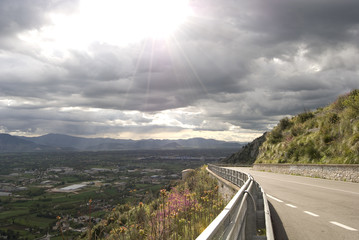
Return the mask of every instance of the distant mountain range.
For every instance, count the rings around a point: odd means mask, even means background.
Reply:
[[[220,141],[211,139],[195,138],[183,140],[184,139],[174,140],[156,140],[152,139],[144,140],[129,140],[105,138],[85,138],[59,134],[49,134],[37,137],[32,137],[14,136],[7,134],[0,134],[0,152],[30,152],[53,151],[100,151],[123,150],[144,150],[159,149],[157,150],[166,149],[203,149],[226,148],[234,148],[232,149],[240,148],[245,143]]]

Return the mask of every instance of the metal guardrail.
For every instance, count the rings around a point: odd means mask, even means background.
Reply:
[[[239,190],[223,210],[202,233],[198,236],[196,240],[218,240],[223,239],[244,240],[261,239],[274,240],[273,232],[268,204],[265,193],[258,183],[254,181],[253,177],[248,174],[233,170],[212,165],[208,165],[209,170],[210,170],[218,176],[232,183],[240,188]],[[258,235],[259,230],[263,231],[265,228],[265,236]]]

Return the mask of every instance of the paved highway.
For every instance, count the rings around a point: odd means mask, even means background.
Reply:
[[[317,240],[321,239],[330,240],[359,239],[359,183],[353,183],[288,175],[265,172],[255,171],[250,168],[244,168],[232,167],[230,168],[251,174],[254,178],[262,187],[267,194],[270,204],[274,207],[274,211],[271,212],[275,231],[276,239],[305,240]]]

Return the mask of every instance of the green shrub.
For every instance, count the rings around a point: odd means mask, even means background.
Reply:
[[[290,159],[294,156],[295,156],[295,155],[297,151],[297,146],[294,144],[290,144],[287,151],[287,158]]]
[[[359,140],[359,133],[356,134],[352,137],[351,142],[352,145],[356,144]]]
[[[327,134],[322,135],[322,139],[323,143],[328,144],[335,140],[335,138],[331,135],[327,133]]]
[[[295,151],[294,154],[294,161],[297,162],[299,161],[299,155],[300,157],[299,151]]]
[[[334,103],[333,106],[334,109],[341,111],[346,110],[344,116],[348,118],[355,118],[358,116],[359,112],[359,89],[356,89],[345,95],[340,96]]]
[[[311,112],[307,111],[298,115],[298,121],[301,123],[303,123],[310,119],[314,117],[314,114]]]
[[[306,124],[309,129],[316,128],[318,127],[318,123],[316,119],[314,118],[312,119],[306,123]]]
[[[348,95],[344,100],[344,106],[347,107],[353,108],[357,112],[359,112],[359,89],[358,89],[351,91]]]
[[[268,139],[269,143],[274,144],[281,142],[283,137],[282,132],[278,129],[280,128],[275,128],[269,135]]]
[[[285,159],[280,159],[279,158],[278,163],[287,163],[287,160]]]
[[[291,127],[291,133],[293,136],[297,136],[301,135],[304,131],[303,131],[302,127],[296,125],[296,127],[295,125],[292,129]]]
[[[320,128],[320,134],[323,135],[328,134],[330,133],[332,128],[331,127],[328,123],[324,121],[321,125]]]
[[[349,119],[345,119],[340,122],[338,132],[339,130],[340,134],[348,136],[352,135],[353,133],[354,128],[353,125]]]
[[[353,119],[357,118],[359,116],[359,112],[358,110],[354,108],[349,107],[343,110],[343,117],[350,120]]]
[[[294,124],[288,119],[290,118],[286,117],[282,119],[281,119],[279,123],[279,127],[281,131],[285,130],[285,129],[289,128]]]
[[[342,111],[345,107],[344,102],[345,98],[344,94],[343,96],[339,96],[336,100],[332,105],[334,109],[338,111]]]
[[[338,115],[335,113],[330,113],[328,117],[328,119],[329,123],[334,124],[338,123],[340,119]]]
[[[309,158],[311,160],[316,160],[321,158],[321,155],[317,148],[315,146],[313,142],[311,141],[309,141],[305,147],[304,150],[306,154]]]
[[[356,143],[352,145],[351,149],[352,149],[354,154],[357,156],[359,153],[359,142],[357,141]]]

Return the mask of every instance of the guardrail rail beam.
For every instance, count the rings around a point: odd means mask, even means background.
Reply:
[[[239,190],[223,210],[202,233],[198,236],[196,240],[219,240],[224,239],[229,240],[248,240],[261,239],[274,240],[272,225],[270,217],[270,213],[267,200],[265,193],[258,183],[254,181],[253,177],[248,174],[234,170],[217,166],[209,163],[208,169],[218,177],[226,180],[239,187]],[[266,236],[257,235],[263,228],[265,228]]]

